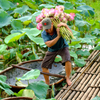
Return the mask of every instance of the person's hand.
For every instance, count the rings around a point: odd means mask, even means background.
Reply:
[[[66,24],[61,22],[61,23],[58,24],[57,27],[66,26]]]
[[[58,37],[60,38],[61,37],[60,33],[60,29],[58,28],[56,29]]]

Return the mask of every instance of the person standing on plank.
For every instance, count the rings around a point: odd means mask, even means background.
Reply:
[[[52,23],[50,18],[46,18],[42,20],[43,31],[41,35],[45,43],[48,47],[48,51],[47,51],[45,56],[41,65],[43,73],[44,72],[49,73],[49,69],[53,68],[52,67],[52,65],[54,61],[56,56],[59,55],[62,57],[62,65],[66,66],[65,67],[66,75],[66,81],[69,86],[72,84],[71,79],[70,81],[71,67],[71,61],[68,46],[69,48],[68,44],[65,39],[62,38],[60,34],[59,28],[62,26],[66,27],[70,32],[72,32],[71,30],[67,25],[67,24],[60,22],[62,23],[58,24],[56,30],[55,27],[53,25],[53,23]],[[49,85],[50,84],[49,77],[50,76],[44,75],[45,83]]]

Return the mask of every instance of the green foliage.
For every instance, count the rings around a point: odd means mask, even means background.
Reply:
[[[6,37],[4,41],[5,41],[6,44],[8,44],[8,43],[16,41],[26,33],[21,34],[19,33],[14,33]]]
[[[12,20],[11,25],[13,29],[18,30],[22,29],[23,27],[23,26],[20,20]]]
[[[96,96],[96,97],[91,100],[100,100],[100,97]]]
[[[14,13],[17,13],[22,15],[22,14],[26,12],[26,11],[30,8],[26,5],[23,6],[19,8],[16,8],[14,11]]]
[[[29,86],[25,88],[28,89],[29,89],[33,90],[36,96],[37,97],[42,99],[43,97],[45,99],[46,98],[47,90],[49,87],[49,86],[42,81],[38,81],[40,82],[35,82],[28,85]]]
[[[99,1],[98,2],[94,2],[90,4],[86,5],[86,0],[84,0],[84,2],[81,1],[83,0],[74,0],[70,1],[62,0],[37,0],[21,0],[23,1],[17,0],[1,0],[0,3],[0,8],[1,6],[0,13],[0,29],[1,27],[0,35],[2,35],[2,43],[0,40],[1,45],[0,46],[0,55],[3,55],[4,63],[7,66],[15,60],[15,63],[17,63],[29,60],[44,58],[45,50],[47,50],[44,42],[42,38],[41,37],[41,31],[37,30],[36,27],[37,23],[36,22],[36,16],[38,16],[43,8],[53,8],[57,5],[62,5],[65,7],[64,12],[67,13],[75,13],[75,20],[67,23],[68,25],[71,29],[76,40],[74,39],[71,40],[71,42],[70,44],[68,40],[70,54],[72,59],[77,66],[80,66],[80,64],[75,60],[75,58],[80,59],[87,58],[89,55],[91,50],[95,49],[96,50],[100,50],[100,39],[99,41],[100,36],[100,32],[99,27],[100,23],[98,19],[96,19],[98,14],[96,12],[94,9],[95,5],[92,4],[94,4],[98,5]],[[94,48],[88,50],[85,48],[82,47],[87,46],[89,46],[87,45],[94,47]],[[61,58],[59,57],[54,60],[56,61],[61,61]],[[26,52],[24,54],[23,51],[26,50]],[[81,64],[81,66],[83,65],[83,67],[85,63],[83,64]],[[90,6],[88,5],[92,5],[92,7]],[[41,52],[41,54],[37,55]],[[29,51],[27,51],[28,48]],[[11,61],[10,62],[10,63],[7,62]]]
[[[83,59],[79,59],[75,58],[74,60],[76,65],[80,66],[78,67],[83,67],[86,63]]]
[[[0,10],[0,28],[1,28],[10,24],[12,17],[13,16],[9,16],[5,10],[4,12],[1,8]]]
[[[57,62],[62,61],[62,59],[60,55],[57,55],[54,61]]]
[[[88,17],[89,16],[91,15],[92,17],[94,14],[94,9],[91,7],[86,5],[82,5],[82,6],[77,7],[77,10],[82,10],[82,12],[81,13]]]
[[[8,0],[0,0],[0,7],[4,10],[8,10],[10,8],[10,4]]]
[[[11,87],[7,84],[5,82],[7,78],[6,76],[2,75],[0,75],[0,89],[4,90],[8,95],[14,94],[13,93],[10,89]]]
[[[29,71],[21,77],[19,78],[15,78],[20,81],[20,80],[24,80],[35,79],[40,75],[40,71],[36,69],[33,70],[33,69],[30,71]]]

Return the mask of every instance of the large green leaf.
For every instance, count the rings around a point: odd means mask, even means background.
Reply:
[[[11,87],[7,84],[1,80],[0,81],[0,89],[2,89],[9,95],[13,94],[13,93],[10,89]]]
[[[100,43],[98,43],[98,45],[93,49],[96,50],[100,50]]]
[[[85,51],[79,50],[75,52],[78,53],[76,54],[83,56],[89,56],[90,54],[90,52],[86,50]]]
[[[33,17],[29,15],[25,16],[23,16],[17,19],[20,20],[23,22],[31,19]]]
[[[64,3],[64,6],[65,10],[68,9],[73,9],[73,4],[71,2],[68,2]]]
[[[0,75],[0,80],[4,82],[6,81],[7,77],[3,75]]]
[[[0,86],[2,86],[4,88],[11,88],[9,85],[4,82],[0,80]]]
[[[77,7],[77,10],[82,10],[82,12],[80,12],[86,16],[88,16],[92,15],[93,17],[94,13],[95,13],[93,8],[89,6],[85,5],[84,5]]]
[[[14,28],[12,29],[19,30],[23,28],[23,25],[21,21],[19,20],[15,20],[15,19],[11,22],[11,26]]]
[[[57,0],[58,3],[60,3],[64,4],[66,2],[63,0]]]
[[[93,40],[98,37],[94,36],[93,36],[89,34],[90,35],[86,34],[85,37],[85,38]]]
[[[78,40],[74,40],[71,42],[72,43],[68,45],[70,46],[75,46],[75,45],[80,43],[82,41],[80,40],[76,39]]]
[[[23,94],[22,92],[22,96],[26,97],[30,97],[34,99],[35,99],[35,95],[33,90],[28,89],[24,89]]]
[[[35,79],[40,75],[40,71],[36,69],[33,70],[33,69],[30,71],[29,71],[26,73],[21,77],[19,78],[15,78],[18,80],[24,80]]]
[[[2,52],[6,50],[7,46],[8,45],[2,44],[0,46],[0,54],[2,54]]]
[[[62,57],[59,55],[57,55],[54,61],[57,62],[62,61]]]
[[[83,43],[87,43],[87,44],[91,43],[91,39],[87,38],[89,39],[85,38],[77,38],[82,41],[80,42]]]
[[[36,96],[37,97],[43,99],[41,98],[46,98],[47,91],[49,87],[45,82],[41,81],[37,82],[35,82],[28,85],[29,86],[25,88],[28,89],[29,89],[33,90]]]
[[[36,4],[35,0],[23,0],[23,2],[25,2],[28,6],[34,10],[38,9],[38,5]]]
[[[44,45],[45,44],[43,40],[43,38],[39,37],[33,37],[32,35],[26,34],[32,41],[38,45]]]
[[[96,43],[100,42],[100,39],[98,39],[94,42]]]
[[[5,10],[8,10],[10,8],[10,4],[8,0],[0,0],[0,7]]]
[[[32,37],[38,36],[41,32],[42,31],[40,31],[36,28],[30,28],[32,29],[26,28],[21,31],[24,32],[27,36]]]
[[[1,9],[0,10],[0,28],[3,28],[1,27],[6,26],[10,24],[12,17],[7,14],[6,12]]]
[[[13,42],[21,38],[25,33],[22,34],[18,33],[14,33],[12,34],[7,36],[4,41],[6,42],[4,43],[8,43],[7,44],[11,42]]]
[[[68,52],[70,52],[70,56],[75,57],[73,58],[77,58],[77,54],[75,52],[71,51]]]
[[[18,13],[22,15],[22,14],[26,12],[26,11],[30,8],[26,5],[23,6],[19,8],[17,8],[13,11],[16,13]]]
[[[75,9],[67,9],[69,10],[64,10],[65,13],[76,13],[81,12]]]
[[[90,26],[91,26],[88,22],[81,20],[76,20],[75,23],[76,27],[78,27],[79,31],[86,31],[90,30]]]
[[[86,63],[83,59],[79,59],[75,58],[74,60],[76,65],[80,67],[83,67]]]
[[[95,36],[100,35],[100,29],[95,28],[93,32],[92,30],[92,34],[97,35]]]
[[[55,6],[48,4],[41,4],[40,6],[39,4],[39,9],[48,8],[50,9],[55,7]]]

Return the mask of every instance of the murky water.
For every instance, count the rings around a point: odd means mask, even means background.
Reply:
[[[28,71],[16,68],[14,68],[4,73],[4,75],[8,76],[7,77],[7,79],[6,83],[13,85],[17,84],[16,83],[16,79],[14,78],[18,77],[22,77],[23,75],[24,74]],[[49,69],[49,72],[53,74],[56,74],[65,75],[65,70],[64,65],[63,67],[61,63],[53,63],[52,68],[53,69]],[[23,67],[35,69],[40,69],[38,70],[42,71],[41,66],[41,61],[39,61],[35,62],[27,63],[20,66]],[[38,78],[37,79],[33,79],[29,80],[29,83],[36,82],[41,80],[44,81],[45,81],[43,75],[44,74],[40,74]],[[50,76],[49,79],[50,79],[50,83],[54,83],[58,81],[60,78],[61,80],[61,78]],[[26,81],[22,81],[22,83],[27,84],[28,84],[28,82]]]

